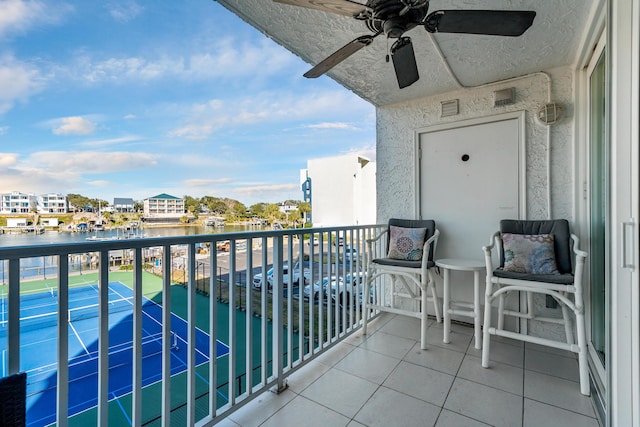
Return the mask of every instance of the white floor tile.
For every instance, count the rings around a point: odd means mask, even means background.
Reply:
[[[232,421],[243,427],[252,427],[261,425],[264,421],[279,410],[296,397],[296,394],[289,390],[286,390],[279,394],[268,392],[263,393],[257,398],[229,416]]]
[[[525,371],[524,389],[525,397],[541,402],[582,414],[591,417],[595,417],[595,415],[590,397],[585,396],[580,393],[580,387],[579,383],[531,371]]]
[[[486,369],[481,366],[481,358],[469,355],[467,355],[464,360],[458,373],[458,377],[496,388],[511,393],[523,396],[523,385],[524,369],[505,364],[494,362]]]
[[[486,427],[490,425],[472,419],[451,411],[443,409],[436,423],[436,427]]]
[[[401,362],[382,385],[436,405],[441,407],[456,377],[437,371],[407,362]]]
[[[296,393],[299,393],[319,378],[330,369],[330,367],[316,360],[312,360],[308,365],[289,376],[287,382],[290,390]]]
[[[380,353],[392,357],[400,359],[404,357],[407,353],[416,344],[416,340],[401,337],[394,335],[390,335],[380,331],[372,335],[361,344],[360,343],[360,348],[362,348]]]
[[[522,397],[460,378],[456,378],[450,393],[446,400],[444,407],[449,410],[486,423],[498,427],[509,427],[522,425],[522,409],[523,401]]]
[[[404,360],[429,368],[452,375],[456,375],[465,355],[459,352],[442,348],[437,346],[430,346],[425,350],[420,349],[420,345],[418,342],[414,347],[405,357]]]
[[[598,427],[599,425],[595,418],[592,418],[542,403],[530,400],[525,398],[524,407],[523,427],[554,427],[558,426],[571,427]]]
[[[261,427],[298,427],[302,426],[309,427],[345,426],[349,423],[350,419],[326,407],[300,396],[298,396],[268,419]]]
[[[359,412],[354,419],[362,424],[372,427],[413,427],[417,426],[426,427],[434,426],[436,420],[440,411],[439,407],[407,395],[385,387],[380,387],[372,397]]]
[[[542,352],[525,348],[525,369],[534,371],[578,382],[579,380],[579,374],[578,363],[576,359],[569,357],[565,357],[546,352]]]
[[[336,369],[331,369],[301,393],[305,397],[350,418],[356,414],[377,389],[378,385],[364,379]]]
[[[524,366],[524,347],[521,345],[514,345],[493,339],[496,338],[492,336],[489,348],[489,356],[490,361],[493,361],[507,364],[521,368]],[[475,349],[473,341],[471,341],[466,353],[480,358],[482,354],[482,349]]]
[[[398,364],[401,360],[375,352],[361,348],[357,348],[347,355],[339,362],[335,366],[335,368],[360,377],[370,381],[376,384],[381,384]]]

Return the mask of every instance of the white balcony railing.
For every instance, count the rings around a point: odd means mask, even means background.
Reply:
[[[0,248],[0,288],[2,292],[3,317],[0,329],[0,347],[3,351],[3,376],[27,371],[27,424],[71,426],[79,416],[101,425],[118,416],[136,426],[152,422],[170,426],[172,417],[187,425],[211,426],[267,389],[283,390],[287,376],[359,328],[362,320],[362,285],[368,257],[365,240],[377,234],[384,225],[231,233],[163,238],[136,238],[78,243]],[[48,317],[50,334],[48,352],[56,352],[53,366],[34,366],[26,331],[37,327],[43,315],[26,313],[27,299],[42,292],[51,293],[54,308]],[[69,296],[94,284],[97,330],[86,333],[81,352],[69,342],[79,333],[74,326],[74,312],[78,303]],[[116,280],[126,282],[130,295],[120,299],[129,303],[129,322],[116,325],[127,329],[132,342],[123,344],[114,338],[116,302],[108,284]],[[94,390],[73,388],[78,376],[94,376]],[[96,396],[90,408],[77,409],[77,393]],[[77,372],[80,360],[91,359],[96,372]],[[50,393],[50,415],[43,414],[44,392]],[[157,324],[160,332],[147,334],[148,316]],[[150,356],[149,345],[158,346],[159,350]],[[114,392],[115,383],[127,384]],[[181,357],[185,366],[178,366]],[[155,293],[147,294],[155,286]]]

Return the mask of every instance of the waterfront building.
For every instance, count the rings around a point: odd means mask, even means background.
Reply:
[[[1,194],[1,204],[0,213],[5,214],[14,214],[16,213],[27,214],[37,209],[37,199],[34,193],[22,193],[14,190],[13,192]]]
[[[134,212],[134,200],[131,198],[114,198],[113,207],[113,212],[126,213]]]
[[[144,215],[145,219],[175,219],[179,218],[185,214],[185,210],[184,199],[163,193],[143,200],[144,208]]]
[[[66,195],[55,193],[50,193],[48,194],[44,194],[37,197],[37,209],[38,213],[50,213],[63,214],[69,212],[69,205],[68,200]]]

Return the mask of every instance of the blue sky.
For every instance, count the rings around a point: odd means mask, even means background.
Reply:
[[[78,193],[112,202],[114,197],[130,197],[139,200],[161,193],[176,195],[231,197],[249,205],[258,202],[276,202],[288,199],[301,199],[299,172],[310,159],[355,152],[375,160],[375,108],[329,78],[307,79],[301,76],[311,66],[267,38],[212,0],[98,1],[0,0],[0,192],[17,191],[28,193]]]

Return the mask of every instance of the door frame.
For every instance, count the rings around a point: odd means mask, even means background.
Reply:
[[[505,113],[440,124],[414,130],[414,151],[415,155],[414,172],[414,187],[416,190],[414,193],[414,218],[421,218],[421,195],[420,178],[422,173],[421,168],[421,160],[420,139],[423,134],[455,129],[515,119],[518,120],[519,137],[518,154],[519,184],[518,182],[519,194],[519,198],[518,207],[520,219],[526,219],[527,214],[526,205],[527,196],[526,179],[526,110]]]

